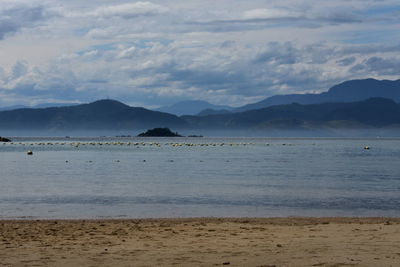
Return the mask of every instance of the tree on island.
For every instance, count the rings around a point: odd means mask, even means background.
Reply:
[[[182,137],[181,135],[176,132],[175,133],[173,132],[168,128],[153,128],[155,129],[146,130],[148,131],[139,134],[138,137]]]

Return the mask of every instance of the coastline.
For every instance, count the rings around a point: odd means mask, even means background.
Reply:
[[[220,265],[241,266],[395,266],[400,260],[400,218],[334,217],[313,218],[309,217],[289,217],[287,218],[194,218],[148,219],[30,220],[0,220],[0,257],[4,266],[129,266],[216,266]]]

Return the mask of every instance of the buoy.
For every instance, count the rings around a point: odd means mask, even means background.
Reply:
[[[365,146],[364,148],[365,150],[369,150],[371,148],[369,146]]]
[[[30,149],[28,152],[27,150],[27,155],[33,155],[33,153]]]

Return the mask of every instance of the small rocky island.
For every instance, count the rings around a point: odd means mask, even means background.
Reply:
[[[11,142],[11,140],[7,138],[3,137],[0,136],[0,142]]]
[[[175,133],[173,132],[168,128],[153,128],[155,129],[146,130],[148,131],[139,134],[138,137],[182,137],[181,135],[176,132]]]

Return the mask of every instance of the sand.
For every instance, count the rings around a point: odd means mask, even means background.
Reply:
[[[227,219],[203,218],[197,219],[94,220],[20,221],[0,221],[0,266],[227,266],[392,266],[400,266],[400,219],[386,218],[286,218],[264,219]]]

